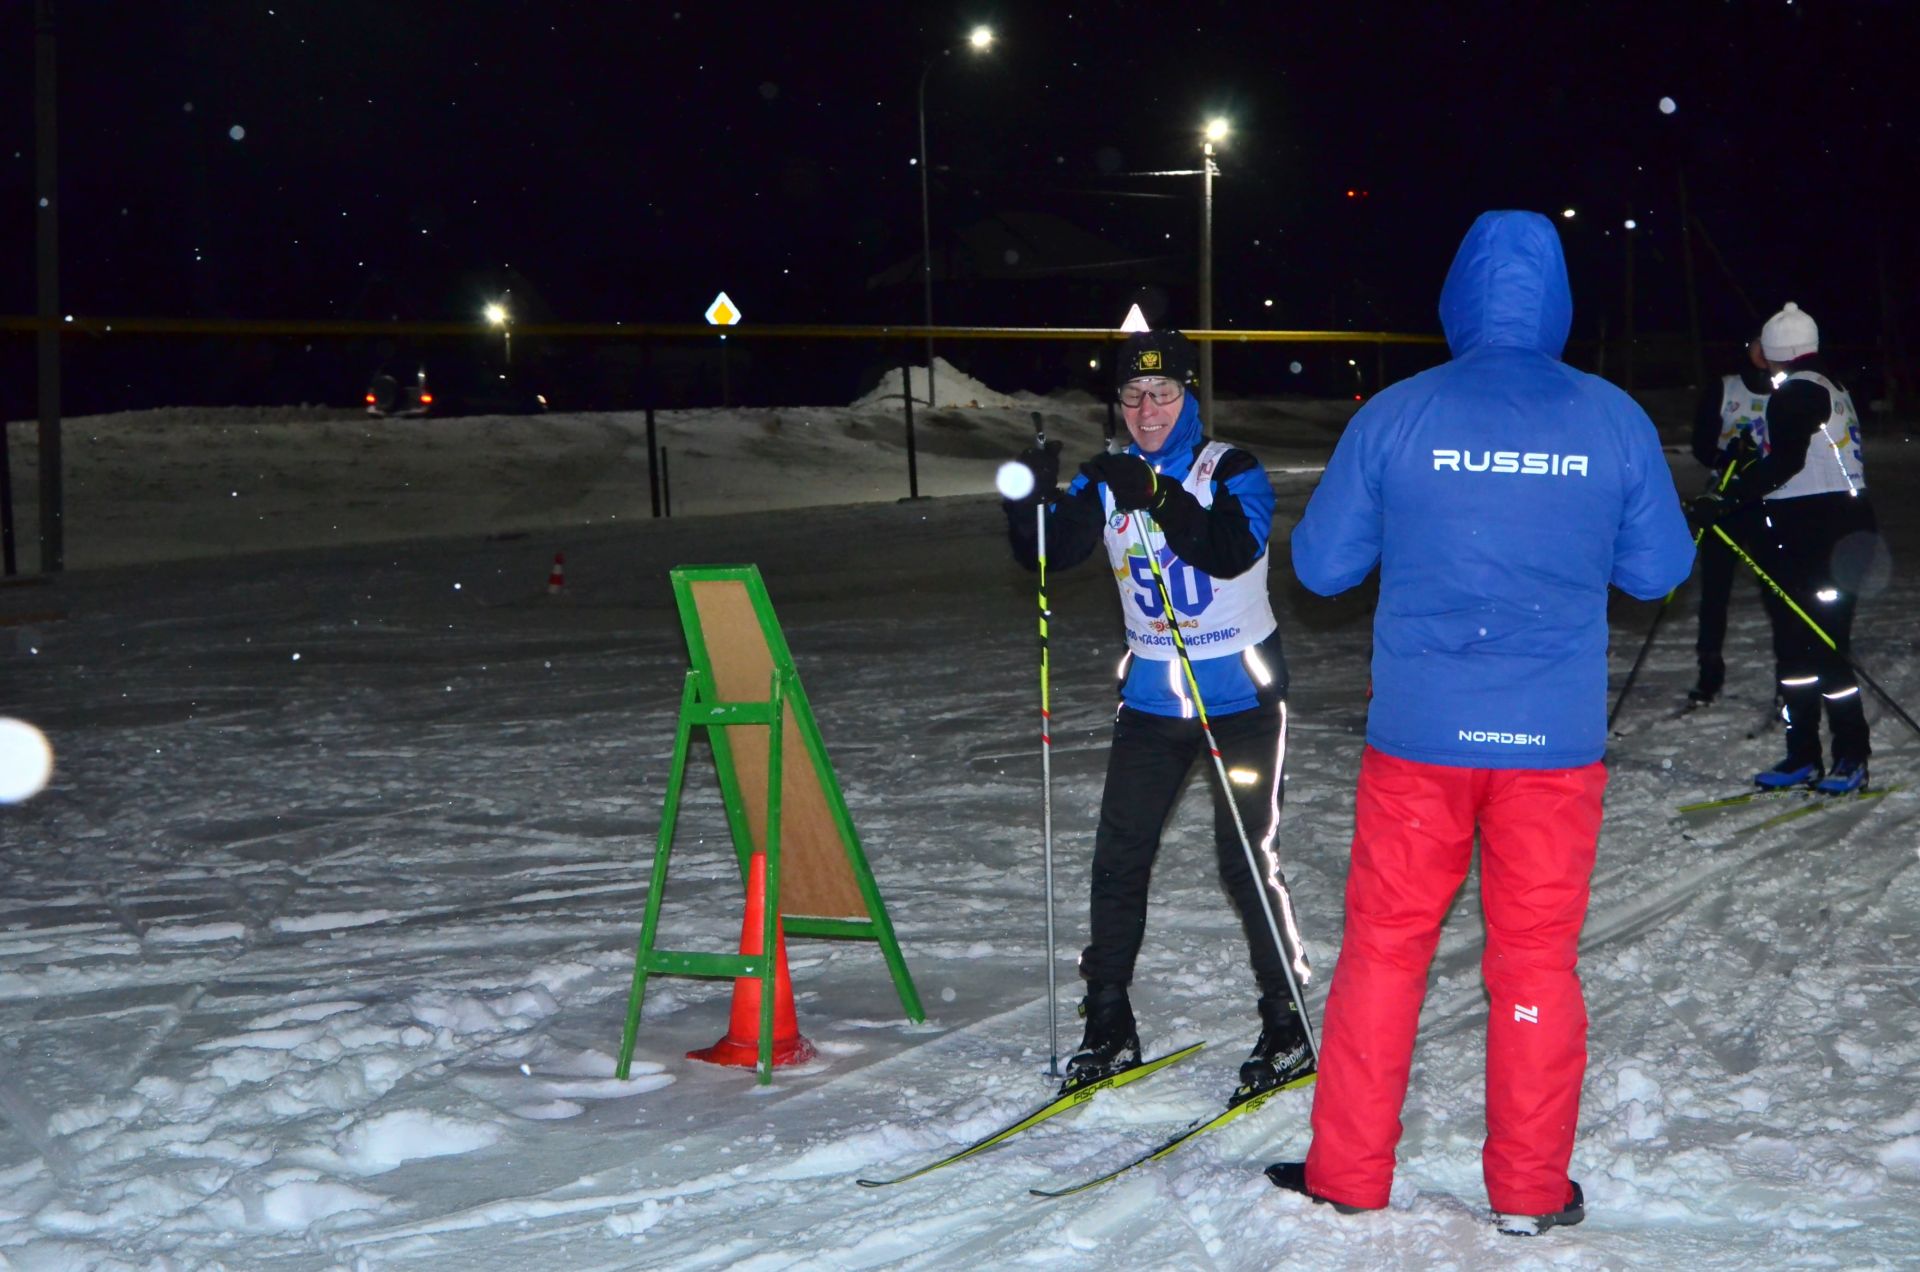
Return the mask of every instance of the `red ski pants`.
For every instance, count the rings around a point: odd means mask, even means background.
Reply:
[[[1568,1174],[1586,1060],[1586,1012],[1575,965],[1596,851],[1606,773],[1603,764],[1553,770],[1459,768],[1411,762],[1367,747],[1359,778],[1343,943],[1326,1004],[1306,1176],[1314,1195],[1374,1209],[1387,1206],[1418,1019],[1443,918],[1468,872],[1477,826],[1481,844],[1481,890],[1486,936],[1481,968],[1491,1002],[1487,1034],[1485,1182],[1495,1212],[1545,1215],[1569,1201]]]

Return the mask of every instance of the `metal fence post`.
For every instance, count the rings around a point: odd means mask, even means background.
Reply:
[[[905,414],[905,433],[909,483],[909,499],[918,499],[917,462],[913,408],[910,380],[910,366],[904,364],[901,369],[903,390],[902,395]]]
[[[661,455],[657,443],[654,398],[654,351],[652,341],[646,341],[644,348],[643,367],[646,435],[651,506],[651,515],[655,518],[662,517],[662,494]]]

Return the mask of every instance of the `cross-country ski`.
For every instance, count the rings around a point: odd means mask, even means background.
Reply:
[[[1315,1078],[1313,1074],[1241,1100],[1232,1101],[1220,1112],[1194,1122],[1177,1134],[1106,1173],[1073,1185],[1054,1189],[1031,1188],[1031,1195],[1048,1198],[1061,1198],[1084,1192],[1109,1182],[1141,1166],[1163,1159],[1189,1143],[1238,1119],[1253,1114],[1282,1093],[1310,1086]]]
[[[915,1179],[978,1154],[1054,1117],[1082,1106],[1100,1092],[1124,1087],[1196,1054],[1206,1044],[1197,1043],[1106,1077],[1072,1087],[1034,1110],[955,1152],[906,1173],[887,1179],[857,1179],[859,1186],[870,1188],[886,1187]]]

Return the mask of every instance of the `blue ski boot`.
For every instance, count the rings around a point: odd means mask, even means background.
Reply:
[[[1756,774],[1753,783],[1764,790],[1774,790],[1800,786],[1812,787],[1823,778],[1823,770],[1819,760],[1801,761],[1790,756],[1774,767]]]
[[[1826,777],[1816,783],[1814,789],[1821,794],[1834,795],[1849,794],[1867,789],[1869,782],[1868,767],[1865,759],[1836,759],[1833,767]]]

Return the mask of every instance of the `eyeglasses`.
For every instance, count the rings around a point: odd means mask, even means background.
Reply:
[[[1185,390],[1176,380],[1158,379],[1128,382],[1120,387],[1117,394],[1120,404],[1130,409],[1139,407],[1148,396],[1158,405],[1170,405],[1180,399]]]

